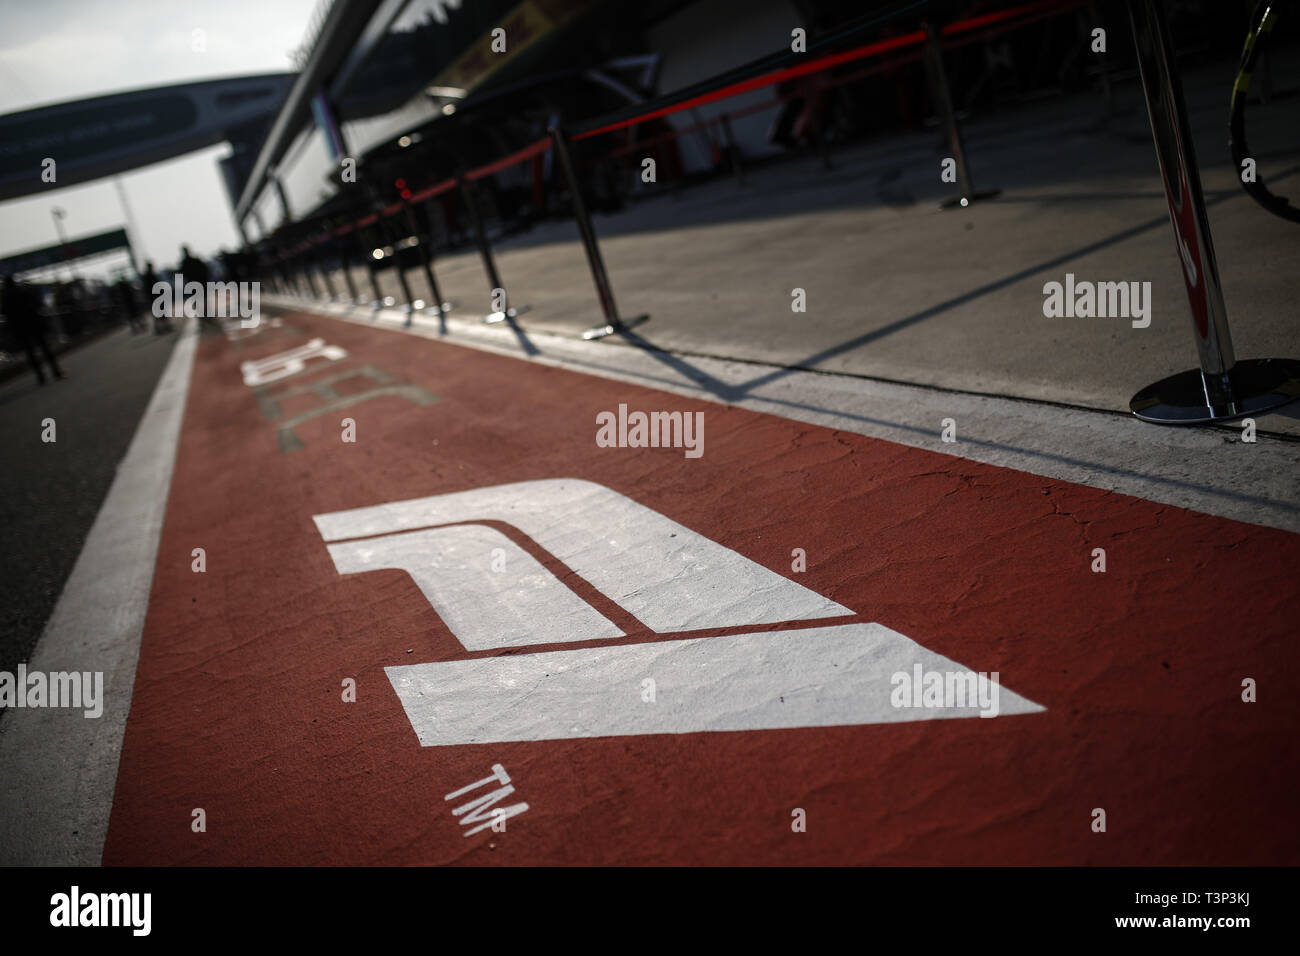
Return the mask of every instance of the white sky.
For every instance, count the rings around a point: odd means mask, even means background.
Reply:
[[[290,70],[289,53],[303,41],[315,0],[0,0],[0,114],[60,101],[186,81]],[[131,236],[138,254],[159,266],[176,262],[182,242],[204,258],[239,243],[217,162],[229,149],[219,145],[121,176],[138,232]],[[127,225],[111,178],[0,203],[0,256],[59,241],[50,210],[56,205],[67,211],[63,224],[70,238]],[[103,274],[114,261],[80,269],[82,275]],[[193,30],[204,30],[206,49],[194,52]]]

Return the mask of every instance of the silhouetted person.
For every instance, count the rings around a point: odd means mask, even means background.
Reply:
[[[24,349],[35,372],[39,385],[45,384],[46,379],[37,354],[37,348],[43,354],[55,379],[65,378],[46,340],[39,299],[33,290],[17,282],[12,275],[5,275],[0,306],[11,325],[18,340]]]
[[[218,256],[225,271],[224,281],[244,282],[247,278],[243,273],[242,256],[237,252],[222,251]]]
[[[210,275],[208,267],[204,261],[194,256],[187,245],[183,245],[181,249],[182,257],[179,270],[186,286],[192,282],[198,282],[203,287],[202,306],[198,317],[201,324],[216,324],[207,295],[207,285]]]
[[[209,279],[209,269],[204,261],[194,256],[188,246],[184,245],[181,248],[182,257],[180,265],[180,270],[184,276],[186,283],[194,281],[206,284]]]
[[[149,306],[150,313],[154,318],[153,325],[155,334],[161,334],[172,331],[172,327],[169,314],[167,309],[163,309],[161,316],[154,307],[157,297],[154,291],[154,286],[159,280],[151,261],[146,261],[140,274],[143,294]]]
[[[139,310],[133,287],[125,278],[121,278],[113,286],[113,295],[119,309],[126,317],[133,335],[146,330],[147,326],[144,322]]]

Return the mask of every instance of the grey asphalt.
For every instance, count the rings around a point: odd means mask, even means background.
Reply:
[[[130,334],[122,328],[59,357],[66,379],[38,386],[29,370],[0,386],[0,530],[0,670],[13,672],[16,664],[27,660],[52,612],[177,339],[177,335]],[[42,442],[42,420],[54,418],[56,442]]]

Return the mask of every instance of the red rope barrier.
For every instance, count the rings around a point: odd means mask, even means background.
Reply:
[[[618,121],[575,136],[575,140],[585,139],[726,98],[781,82],[785,80],[832,68],[837,65],[922,42],[927,35],[922,31],[891,38],[837,54],[833,54],[805,64],[776,71],[726,86],[699,96],[631,118]]]
[[[1083,5],[1084,0],[1063,7],[1058,0],[1040,0],[1040,2],[1025,4],[1019,7],[974,17],[947,25],[940,31],[943,37],[991,25],[1020,15],[1043,10],[1047,8],[1053,8],[1050,12],[1061,12]]]
[[[1086,0],[1074,0],[1063,6],[1056,0],[1043,0],[1006,11],[985,15],[950,25],[942,30],[943,36],[964,34],[978,29],[983,32],[943,45],[947,49],[954,48],[1085,5]],[[583,167],[590,167],[607,160],[621,157],[712,126],[720,125],[723,117],[719,116],[683,128],[670,129],[651,138],[627,144],[612,151],[605,157],[584,162]],[[908,52],[902,56],[829,80],[822,89],[838,87],[921,59],[922,53]],[[808,94],[803,89],[794,91],[724,115],[733,120],[769,110]],[[1023,13],[1023,18],[1009,24],[1004,22]],[[1003,24],[996,29],[986,29],[995,24]],[[598,130],[586,135],[597,135]]]
[[[926,39],[925,31],[918,31],[889,38],[836,54],[831,54],[803,64],[778,70],[729,85],[699,96],[634,117],[617,121],[573,137],[575,141],[589,138],[652,119],[672,114],[798,77],[825,70],[874,55],[919,44]],[[1060,10],[1059,0],[1040,0],[1011,9],[983,15],[943,26],[941,36],[950,36],[984,27],[1053,6]],[[1081,5],[1074,2],[1071,7]]]
[[[456,187],[456,178],[449,178],[424,189],[417,191],[410,197],[409,202],[413,204],[425,201]]]
[[[607,156],[585,162],[583,167],[590,167],[606,160],[634,153],[684,135],[721,124],[724,116],[720,115],[682,128],[670,129],[651,138],[630,143],[611,151]],[[905,64],[921,60],[921,53],[909,53],[897,58],[859,70],[845,76],[832,78],[822,89],[828,89],[854,82],[868,76],[888,71]],[[791,101],[808,96],[806,90],[796,90],[792,92],[723,115],[732,120],[769,110]]]
[[[574,140],[583,140],[799,77],[805,76],[869,57],[918,45],[927,39],[924,31],[918,30],[743,80],[677,103],[575,135]],[[1014,8],[981,15],[946,25],[940,31],[941,37],[955,36],[1001,24],[1003,29],[1009,29],[1082,6],[1087,0],[1074,0],[1063,5],[1057,0],[1039,0]],[[473,182],[509,168],[543,153],[551,147],[551,139],[546,137],[500,159],[466,172],[464,181]],[[612,150],[606,159],[614,158],[720,123],[722,117],[717,117]],[[919,58],[919,54],[910,54],[897,60],[865,69],[841,78],[833,78],[829,85],[838,86]],[[334,231],[334,236],[343,236],[355,229],[363,228],[402,209],[403,203],[399,202]],[[414,193],[407,201],[414,203],[426,201],[455,187],[458,180],[450,178]],[[805,95],[805,91],[796,91],[730,114],[734,118],[769,109]],[[970,37],[951,45],[958,46],[980,37]],[[1017,23],[1006,23],[1022,17]]]

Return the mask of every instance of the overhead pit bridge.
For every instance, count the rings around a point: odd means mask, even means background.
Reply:
[[[239,158],[255,147],[285,96],[294,73],[273,73],[143,89],[45,106],[0,116],[0,201],[50,189],[74,185],[125,172],[223,142],[232,142],[234,161],[222,164],[227,187],[237,192],[242,185]]]

